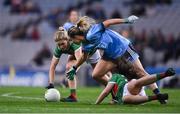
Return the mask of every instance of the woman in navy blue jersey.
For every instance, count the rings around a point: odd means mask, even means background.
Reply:
[[[78,43],[78,44],[82,43],[82,47],[83,53],[80,58],[75,65],[71,68],[67,74],[68,74],[68,78],[73,78],[77,68],[88,58],[89,53],[98,49],[100,52],[102,56],[102,58],[98,63],[95,68],[92,74],[93,78],[96,80],[98,80],[105,74],[109,71],[116,67],[118,67],[120,72],[125,73],[126,76],[132,76],[133,73],[133,78],[135,77],[140,78],[145,76],[149,76],[149,75],[144,69],[139,59],[139,55],[138,55],[128,39],[125,38],[116,32],[107,28],[111,25],[119,24],[124,23],[133,23],[139,18],[135,16],[131,16],[127,18],[123,19],[110,19],[105,21],[101,23],[96,24],[94,20],[93,19],[86,16],[80,19],[76,26],[73,27],[68,30],[68,34],[73,41],[74,43]],[[156,84],[154,83],[149,86],[154,91],[155,95],[160,93]]]

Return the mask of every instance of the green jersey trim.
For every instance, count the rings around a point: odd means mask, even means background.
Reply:
[[[80,49],[81,51],[81,47],[80,47],[76,49],[75,52],[79,51]]]

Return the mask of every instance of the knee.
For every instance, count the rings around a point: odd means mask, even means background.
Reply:
[[[131,93],[130,94],[134,95],[138,95],[140,91],[141,86],[140,88],[140,86],[135,79],[134,79],[130,81],[127,88],[129,89],[127,90]]]
[[[92,78],[96,80],[98,80],[100,78],[100,74],[95,72],[92,73]]]
[[[133,79],[131,80],[129,86],[131,84],[132,87],[133,85],[133,90],[137,88],[138,87],[140,87],[140,83],[136,80],[138,79]]]
[[[97,78],[98,80],[98,74],[93,72],[92,74],[92,78],[96,80]]]

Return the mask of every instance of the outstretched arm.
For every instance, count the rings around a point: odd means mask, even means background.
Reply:
[[[110,27],[108,26],[117,24],[128,23],[133,23],[138,19],[140,19],[136,16],[132,15],[132,16],[127,17],[129,18],[121,19],[116,18],[118,19],[109,19],[103,22],[103,25],[106,27]]]
[[[80,57],[77,61],[75,65],[73,66],[77,68],[80,66],[85,62],[88,57],[89,54],[85,52],[82,52],[81,56]]]
[[[58,59],[53,56],[52,60],[51,61],[49,73],[49,83],[53,83],[54,79],[55,71],[57,65],[59,61],[59,59]]]
[[[54,83],[53,85],[55,74],[55,70],[57,65],[59,61],[59,59],[53,56],[52,60],[51,61],[49,72],[49,85],[46,87],[47,89],[54,88]]]
[[[77,68],[81,66],[86,60],[87,59],[89,54],[84,52],[82,52],[81,56],[79,58],[76,63],[67,73],[67,78],[71,80],[75,79],[74,78],[74,76],[76,73]]]
[[[108,96],[108,95],[111,91],[114,85],[114,83],[108,83],[104,90],[103,90],[97,99],[95,104],[99,104],[103,101],[106,96]]]

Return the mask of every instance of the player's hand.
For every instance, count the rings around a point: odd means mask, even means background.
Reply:
[[[65,74],[67,74],[67,78],[70,80],[73,80],[76,73],[77,68],[73,66],[74,67],[70,67],[72,68]]]
[[[110,104],[118,104],[118,100],[114,99],[113,98],[110,102]]]
[[[168,68],[165,73],[167,76],[172,76],[176,74],[175,70],[172,68]]]
[[[125,20],[126,23],[131,23],[131,24],[136,22],[139,18],[137,16],[133,15],[132,15],[127,18]]]
[[[50,84],[46,87],[44,88],[49,89],[54,88],[54,85],[52,83],[48,83]]]

